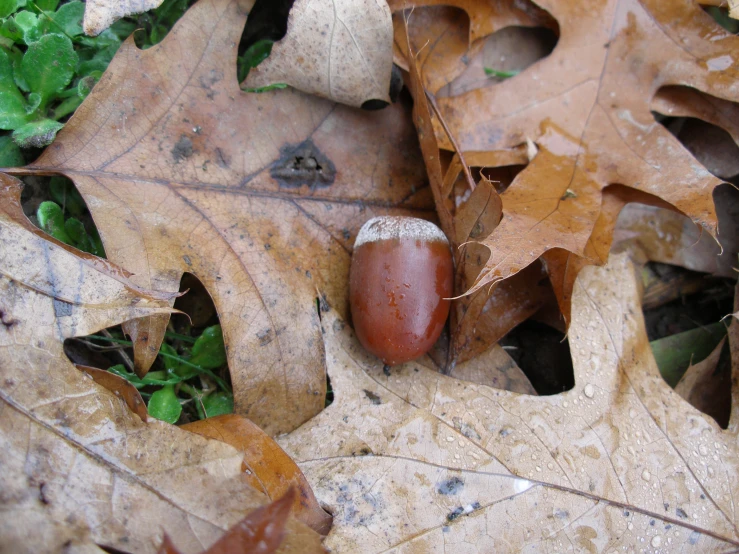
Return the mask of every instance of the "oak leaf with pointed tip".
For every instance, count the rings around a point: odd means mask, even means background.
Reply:
[[[653,116],[651,108],[704,119],[725,128],[737,140],[733,115],[739,100],[739,39],[720,28],[698,5],[690,2],[579,1],[569,2],[553,0],[538,3],[558,23],[559,41],[553,52],[513,78],[456,96],[438,99],[442,115],[464,153],[507,154],[533,140],[539,151],[501,195],[504,217],[497,229],[479,241],[491,254],[468,291],[468,295],[513,276],[539,259],[543,260],[564,317],[569,319],[570,298],[575,277],[584,265],[605,263],[618,211],[627,203],[637,201],[672,207],[715,235],[716,223],[712,192],[719,183]],[[442,40],[458,41],[465,33],[447,33],[442,37],[423,33],[423,28],[413,30],[413,49],[422,51],[425,83],[445,84],[461,73],[465,65],[436,62],[431,53],[423,51],[427,41],[432,49]],[[481,12],[489,8],[472,3],[456,2],[470,17],[467,52],[473,55],[479,50]],[[433,121],[441,150],[455,151],[439,121]],[[436,0],[396,3],[397,7],[413,7],[436,6]],[[681,90],[689,88],[700,101],[687,102]],[[471,339],[468,333],[455,341],[464,345]],[[396,44],[403,43],[396,26]]]
[[[121,398],[78,371],[64,355],[64,339],[89,334],[131,318],[170,312],[171,293],[146,291],[129,280],[125,272],[111,263],[58,242],[32,225],[22,212],[20,202],[21,182],[0,174],[0,352],[0,488],[3,498],[4,515],[0,522],[0,550],[16,552],[47,552],[91,548],[96,544],[133,552],[153,552],[162,527],[175,534],[186,552],[199,551],[243,517],[244,512],[267,502],[267,498],[244,482],[241,465],[243,456],[230,446],[198,436],[157,421],[144,422]],[[298,521],[289,521],[287,544],[320,545],[319,536]]]
[[[240,91],[236,73],[237,48],[251,2],[231,0],[195,3],[160,44],[144,51],[137,50],[131,37],[122,45],[104,75],[50,147],[32,165],[15,173],[62,173],[74,181],[89,206],[109,258],[132,273],[134,283],[156,290],[177,291],[183,271],[194,274],[211,294],[222,325],[234,390],[235,411],[249,417],[270,435],[291,430],[322,410],[327,387],[317,297],[324,295],[330,304],[344,310],[352,239],[366,218],[387,213],[435,217],[406,101],[375,113],[352,109],[289,89],[256,94]],[[167,316],[133,321],[124,328],[133,336],[136,371],[144,375],[156,356],[168,322]]]

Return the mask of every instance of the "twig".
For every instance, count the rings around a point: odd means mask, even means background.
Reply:
[[[134,372],[134,367],[133,363],[131,359],[128,355],[123,348],[120,348],[118,352],[119,355],[123,361],[124,364],[130,372]],[[108,338],[113,338],[111,333],[106,329],[102,329],[101,333]]]
[[[440,110],[434,96],[424,87],[424,92],[429,103],[432,107],[438,120],[439,120],[455,150],[460,159],[461,164],[470,189],[474,192],[476,186],[468,165],[464,159],[462,152],[459,146],[441,114]]]

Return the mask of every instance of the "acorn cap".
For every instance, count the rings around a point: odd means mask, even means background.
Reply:
[[[355,249],[365,243],[394,239],[421,240],[425,242],[433,242],[440,241],[448,244],[448,239],[441,229],[433,223],[422,219],[408,216],[378,216],[367,221],[360,230],[354,244]]]

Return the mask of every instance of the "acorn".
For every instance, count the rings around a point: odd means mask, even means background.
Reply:
[[[448,240],[440,228],[430,222],[417,218],[401,216],[381,216],[369,220],[361,228],[355,242],[350,271],[350,305],[355,332],[362,345],[388,365],[395,365],[419,358],[429,350],[441,334],[448,316],[453,288],[453,260]]]

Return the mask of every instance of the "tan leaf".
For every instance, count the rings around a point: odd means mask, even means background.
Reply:
[[[574,390],[551,397],[531,397],[457,381],[412,363],[396,368],[386,377],[379,362],[365,354],[345,323],[333,310],[323,316],[329,372],[335,395],[334,403],[304,426],[278,440],[299,463],[320,501],[332,509],[335,524],[325,546],[340,552],[405,552],[450,550],[471,552],[554,551],[565,549],[594,552],[637,549],[677,551],[690,548],[703,552],[728,552],[739,547],[738,516],[732,501],[739,472],[736,431],[725,431],[674,393],[660,376],[649,347],[639,303],[639,287],[634,268],[625,255],[617,255],[604,268],[586,268],[575,285],[570,337],[576,383]]]
[[[265,503],[268,499],[245,483],[241,469],[242,454],[222,442],[209,440],[155,420],[145,424],[119,397],[93,381],[71,364],[63,352],[64,339],[88,334],[131,318],[168,312],[172,294],[143,291],[124,276],[124,272],[110,263],[57,243],[30,224],[20,209],[20,182],[4,175],[0,177],[0,236],[4,245],[0,252],[0,484],[3,501],[3,517],[0,523],[0,550],[11,552],[95,551],[94,543],[122,551],[154,553],[163,529],[176,536],[184,552],[197,552],[213,542],[250,509]],[[296,521],[289,522],[288,544],[320,545],[318,536]]]
[[[252,487],[262,492],[271,500],[275,501],[293,487],[297,488],[299,494],[294,497],[292,515],[322,535],[326,535],[330,531],[332,518],[320,507],[307,481],[293,460],[277,445],[275,441],[250,421],[242,416],[228,414],[189,423],[180,428],[214,439],[223,441],[244,453],[244,462],[246,469],[247,479]]]
[[[158,8],[164,0],[87,0],[85,4],[85,9],[83,23],[83,27],[85,34],[92,36],[96,36],[108,28],[116,21],[127,16],[141,13]]]
[[[217,0],[194,4],[160,44],[141,52],[129,38],[120,48],[105,74],[53,143],[26,172],[61,172],[73,179],[88,204],[110,259],[131,271],[133,282],[150,289],[177,291],[183,271],[194,274],[211,294],[222,325],[235,396],[235,409],[271,434],[292,430],[323,408],[326,389],[324,357],[316,299],[320,296],[343,313],[348,305],[347,281],[352,241],[365,219],[385,213],[410,214],[431,219],[435,218],[408,105],[400,103],[378,112],[358,111],[288,89],[253,95],[239,90],[234,61],[250,3]],[[139,374],[149,370],[168,324],[166,317],[137,320],[135,327],[135,361]]]
[[[274,44],[269,58],[250,71],[244,84],[248,87],[260,87],[275,83],[286,83],[300,90],[358,108],[372,99],[390,103],[389,93],[392,64],[392,26],[390,10],[384,0],[296,0],[289,13],[286,36]]]

